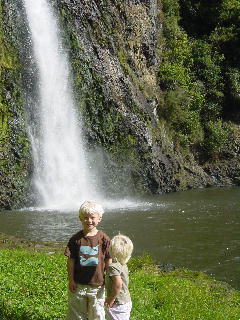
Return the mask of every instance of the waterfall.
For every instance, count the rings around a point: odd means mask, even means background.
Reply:
[[[38,121],[39,130],[32,130],[31,125],[29,129],[33,153],[34,166],[33,183],[36,191],[40,200],[38,205],[45,208],[56,209],[74,208],[79,206],[81,202],[87,199],[96,199],[98,197],[91,182],[91,177],[90,170],[87,165],[86,153],[84,147],[81,131],[80,120],[75,105],[71,88],[71,82],[67,56],[61,43],[59,35],[57,21],[47,0],[24,0],[24,4],[29,25],[32,40],[34,56],[39,72],[38,78],[39,98],[39,102],[36,110]]]

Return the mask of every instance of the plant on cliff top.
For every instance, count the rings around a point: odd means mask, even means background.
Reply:
[[[212,130],[206,130],[205,122],[214,121],[221,116],[223,100],[223,81],[221,65],[224,59],[223,55],[219,54],[215,47],[206,41],[192,38],[190,38],[180,25],[179,1],[175,0],[163,0],[163,50],[161,54],[162,61],[159,72],[159,83],[163,93],[163,103],[159,110],[159,114],[165,118],[173,131],[177,142],[186,147],[202,145],[205,150],[210,146],[203,146],[210,139],[217,144],[212,146],[215,151],[220,150],[219,145],[220,139],[223,144],[225,140],[224,135],[219,135],[219,144],[214,137],[215,135]],[[206,139],[202,139],[205,135]]]

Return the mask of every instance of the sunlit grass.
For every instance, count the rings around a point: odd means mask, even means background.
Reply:
[[[169,273],[163,273],[154,264],[149,255],[131,259],[129,264],[130,274],[130,287],[133,304],[131,320],[159,319],[190,320],[240,320],[240,293],[224,283],[219,282],[202,273],[183,270],[176,270]],[[66,259],[60,252],[38,252],[32,249],[0,249],[0,292],[0,319],[43,320],[51,320],[64,319],[67,303]]]
[[[0,266],[1,270],[0,277],[0,286],[1,296],[0,298],[2,307],[0,313],[1,316],[6,316],[10,319],[43,319],[62,319],[66,309],[67,298],[66,275],[66,258],[62,255],[58,253],[50,254],[20,249],[2,249],[0,252]]]
[[[226,284],[215,280],[203,273],[185,270],[177,270],[167,273],[160,272],[153,264],[150,257],[146,256],[139,259],[132,259],[130,266],[134,271],[131,276],[131,293],[134,307],[131,320],[144,319],[155,319],[194,320],[198,319],[207,320],[240,320],[240,293],[236,291]]]

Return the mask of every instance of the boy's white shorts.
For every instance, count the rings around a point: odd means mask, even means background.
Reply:
[[[106,320],[129,320],[130,318],[130,314],[132,307],[132,302],[128,302],[128,303],[118,305],[116,304],[114,305],[110,308],[106,308]]]
[[[68,311],[66,319],[69,320],[105,320],[105,314],[104,305],[105,295],[104,286],[95,287],[86,285],[82,285],[78,284],[76,292],[73,293],[69,291],[68,300]]]

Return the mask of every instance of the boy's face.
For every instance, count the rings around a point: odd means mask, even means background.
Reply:
[[[79,217],[83,227],[84,231],[88,231],[86,232],[92,231],[94,230],[102,219],[102,217],[101,217],[97,214],[82,213]]]

